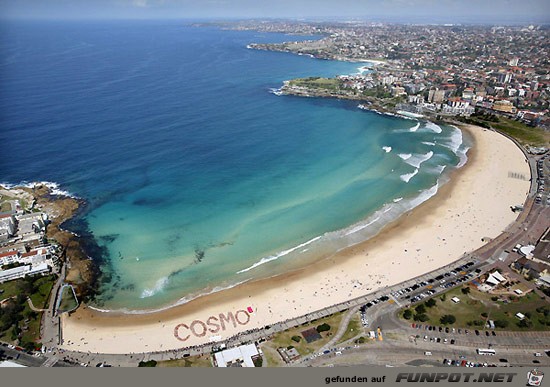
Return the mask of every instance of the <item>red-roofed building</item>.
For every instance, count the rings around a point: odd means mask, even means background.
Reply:
[[[0,266],[16,262],[20,257],[20,256],[19,252],[15,250],[16,251],[11,251],[3,253],[0,254]]]

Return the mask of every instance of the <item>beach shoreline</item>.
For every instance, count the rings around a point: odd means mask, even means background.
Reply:
[[[465,253],[475,250],[485,244],[481,238],[496,238],[517,216],[509,210],[511,205],[522,204],[526,199],[529,189],[529,181],[509,178],[510,171],[531,175],[523,153],[513,142],[498,133],[477,127],[461,126],[474,140],[474,145],[468,153],[468,161],[465,166],[452,172],[448,183],[439,188],[437,194],[388,225],[375,237],[337,253],[308,267],[265,279],[251,281],[233,288],[208,295],[157,313],[135,315],[116,313],[103,313],[84,307],[69,316],[62,315],[63,333],[62,348],[75,351],[107,353],[129,353],[173,350],[226,339],[246,330],[256,329],[331,306],[420,275],[457,260]]]

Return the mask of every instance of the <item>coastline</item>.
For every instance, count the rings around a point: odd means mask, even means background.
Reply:
[[[295,317],[369,293],[375,289],[394,284],[457,260],[463,253],[471,251],[485,244],[480,238],[497,236],[517,217],[509,209],[510,205],[523,203],[529,190],[529,182],[508,178],[509,170],[530,175],[529,167],[520,149],[508,139],[495,132],[472,126],[460,126],[474,138],[474,146],[468,153],[468,163],[460,169],[452,172],[450,182],[440,187],[436,195],[388,225],[375,237],[339,252],[332,256],[311,266],[278,276],[246,283],[233,288],[201,297],[179,306],[156,313],[137,315],[99,312],[83,307],[70,316],[62,316],[64,348],[72,350],[111,353],[145,352],[170,350],[229,338],[241,331],[258,328]],[[174,332],[194,324],[202,335],[201,323],[210,318],[247,309],[252,307],[253,313],[241,314],[241,322],[232,326],[228,324],[214,333],[206,332],[200,338],[193,335],[183,341],[174,336]]]
[[[85,202],[81,199],[59,189],[56,183],[43,182],[13,185],[9,184],[1,184],[0,189],[4,190],[16,197],[24,197],[27,201],[32,200],[34,209],[39,209],[47,214],[50,222],[47,227],[46,238],[55,240],[63,249],[61,257],[67,266],[65,281],[75,287],[79,298],[86,299],[92,295],[94,283],[97,272],[97,268],[93,261],[88,258],[82,245],[82,237],[64,228],[64,224],[73,219],[85,206]]]

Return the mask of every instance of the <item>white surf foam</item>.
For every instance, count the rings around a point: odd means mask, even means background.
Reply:
[[[410,132],[415,132],[419,129],[420,125],[420,123],[417,123],[417,124],[409,129]]]
[[[270,87],[269,92],[275,95],[280,96],[283,94],[282,90],[279,88],[271,88]]]
[[[145,298],[150,297],[162,291],[168,283],[169,282],[168,277],[163,277],[158,280],[152,288],[143,290],[141,295],[140,298]]]
[[[412,154],[398,154],[399,157],[404,160],[407,160],[412,157]]]
[[[457,164],[456,168],[460,168],[464,166],[467,162],[468,159],[467,154],[468,150],[470,149],[469,147],[465,147],[465,148],[457,153],[460,159],[459,163]]]
[[[391,152],[392,148],[393,147],[387,146],[383,146],[382,149],[387,153]]]
[[[73,194],[68,191],[61,189],[59,184],[54,182],[45,181],[37,182],[29,182],[23,181],[17,184],[5,183],[0,183],[0,185],[8,189],[12,189],[16,187],[22,187],[34,189],[35,188],[42,185],[47,187],[52,195],[69,197],[79,199],[76,195]]]
[[[403,201],[403,197],[401,197],[394,199],[393,202],[396,203],[401,201],[402,199]]]
[[[444,146],[450,149],[456,154],[463,142],[463,138],[462,133],[459,129],[453,126],[453,130],[449,138],[447,139],[443,139],[440,143]]]
[[[442,128],[436,124],[430,121],[427,121],[424,125],[425,128],[430,130],[436,133],[440,133],[442,132]]]
[[[433,146],[437,145],[433,142],[430,142],[426,141],[421,143],[429,146]]]
[[[415,171],[411,173],[402,175],[400,176],[401,180],[402,180],[407,183],[417,174],[419,170],[417,169],[415,169]]]
[[[430,151],[428,153],[424,154],[415,154],[410,157],[406,159],[404,159],[406,163],[416,168],[420,168],[421,164],[428,160],[432,158],[434,154],[434,152]]]
[[[355,233],[364,229],[368,227],[373,224],[379,220],[380,220],[380,217],[376,217],[376,218],[369,222],[365,224],[361,224],[356,226],[352,228],[343,235],[347,236],[354,233]]]
[[[261,260],[255,263],[249,267],[244,269],[237,272],[239,274],[246,272],[266,263],[277,259],[290,253],[306,246],[322,238],[319,236],[290,249],[281,252],[271,256],[262,258]]]

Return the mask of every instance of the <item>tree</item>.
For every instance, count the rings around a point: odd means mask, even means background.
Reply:
[[[434,307],[436,304],[436,300],[432,298],[431,298],[425,302],[425,306],[429,308]]]
[[[443,325],[450,324],[454,324],[456,321],[456,317],[453,315],[443,315],[440,319],[441,324],[445,324]]]
[[[409,309],[405,309],[403,313],[403,318],[408,319],[406,320],[410,320],[413,316],[413,312]]]
[[[470,288],[468,287],[463,287],[461,290],[462,293],[465,294],[469,294],[470,292]]]
[[[151,360],[147,361],[140,361],[138,365],[138,367],[156,367],[157,363],[158,362],[154,360]]]
[[[329,324],[324,323],[316,327],[317,332],[319,333],[327,331],[329,331],[331,328]]]
[[[510,323],[506,320],[496,320],[494,321],[495,327],[500,328],[506,328],[509,324]]]
[[[488,317],[488,313],[486,312],[482,312],[481,315],[482,317],[487,318]]]
[[[415,309],[416,313],[418,314],[422,314],[426,313],[426,307],[422,304],[421,304],[415,307]]]
[[[446,294],[443,294],[440,298],[440,299],[442,302],[446,301]]]
[[[529,319],[525,318],[517,323],[518,327],[523,328],[528,328],[532,327],[533,324]]]
[[[297,335],[293,336],[292,337],[291,339],[296,342],[299,343],[301,341],[301,337],[299,336],[295,336]]]
[[[27,351],[31,352],[35,350],[36,349],[36,345],[34,342],[30,341],[23,341],[21,344],[22,347]]]
[[[417,321],[424,322],[429,320],[429,317],[425,314],[417,314],[414,316],[414,320]]]
[[[262,367],[263,363],[263,357],[261,356],[257,356],[253,358],[252,358],[254,366],[257,367]]]

